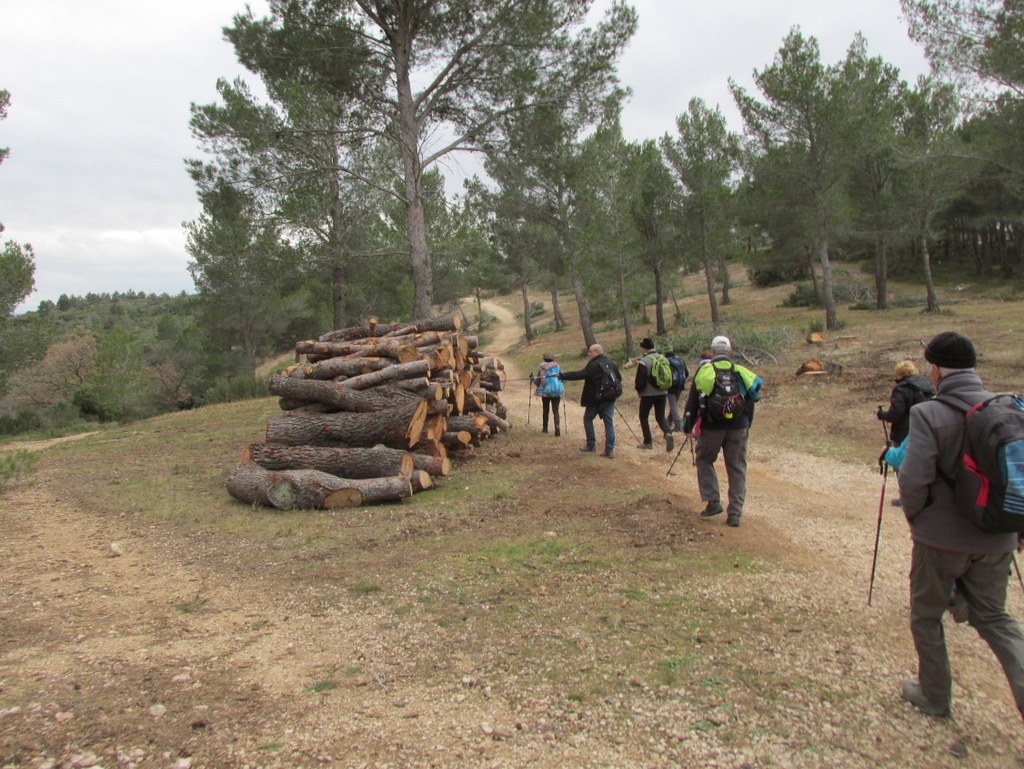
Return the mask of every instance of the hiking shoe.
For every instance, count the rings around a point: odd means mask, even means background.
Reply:
[[[951,715],[949,706],[937,706],[930,702],[925,696],[918,682],[909,680],[903,682],[901,695],[903,699],[909,702],[923,712],[929,715],[941,718],[947,718]]]
[[[579,449],[582,452],[594,452],[596,448],[592,445],[587,445]]]
[[[700,513],[700,517],[705,518],[714,516],[722,513],[724,510],[720,502],[710,502],[709,500],[704,510]]]
[[[652,450],[654,446],[650,443],[643,443],[637,445],[638,450],[639,449],[646,450]]]
[[[733,515],[729,515],[727,519],[727,525],[734,527],[738,527],[740,524],[740,517]]]
[[[561,433],[559,428],[557,426],[554,431],[554,436],[556,437],[560,437]]]
[[[674,438],[672,433],[665,433],[665,443],[667,452],[672,452],[674,448]]]
[[[611,459],[614,458],[614,451],[611,449],[606,449],[601,455],[602,457]]]

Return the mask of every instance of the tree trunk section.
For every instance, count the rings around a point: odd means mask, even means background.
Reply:
[[[415,469],[413,457],[408,451],[383,447],[361,448],[316,447],[307,445],[291,446],[271,444],[251,444],[241,459],[244,465],[248,460],[268,470],[313,469],[344,478],[370,478],[403,475],[407,475]]]
[[[420,439],[427,410],[427,402],[418,399],[405,406],[373,413],[295,414],[273,418],[268,423],[265,442],[273,444],[354,447],[368,447],[382,444],[391,448],[407,449],[415,445]]]

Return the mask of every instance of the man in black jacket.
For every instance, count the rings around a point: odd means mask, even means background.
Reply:
[[[560,373],[562,380],[584,380],[580,404],[585,408],[583,421],[587,444],[580,451],[593,453],[596,449],[596,436],[594,426],[595,417],[600,416],[604,424],[605,442],[603,457],[610,458],[614,457],[615,435],[614,424],[615,398],[608,399],[602,392],[602,386],[607,375],[613,375],[621,386],[621,376],[615,363],[604,354],[603,347],[599,344],[592,344],[588,350],[588,363],[582,370]]]

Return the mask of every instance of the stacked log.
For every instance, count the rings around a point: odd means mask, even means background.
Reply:
[[[435,480],[451,473],[450,454],[466,455],[488,438],[511,428],[499,395],[506,379],[500,359],[479,355],[477,336],[460,333],[461,315],[446,315],[405,324],[379,324],[372,320],[362,325],[330,331],[316,339],[296,342],[296,364],[270,379],[269,392],[278,397],[283,414],[268,421],[265,442],[248,446],[226,484],[229,494],[247,504],[280,508],[328,509],[397,501],[432,487]]]

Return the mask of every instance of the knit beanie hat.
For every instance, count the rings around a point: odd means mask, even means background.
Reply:
[[[948,331],[937,334],[926,344],[924,354],[926,361],[943,368],[954,369],[969,369],[974,368],[976,361],[976,354],[973,344],[969,339],[954,332]]]
[[[547,362],[553,362],[554,358],[553,357],[550,353],[544,353],[543,356],[543,360]]]
[[[718,354],[731,352],[731,343],[728,337],[719,335],[713,338],[711,345],[712,351]]]
[[[655,345],[653,341],[649,338],[644,337],[640,342],[639,345],[641,349],[648,350],[654,349]]]

